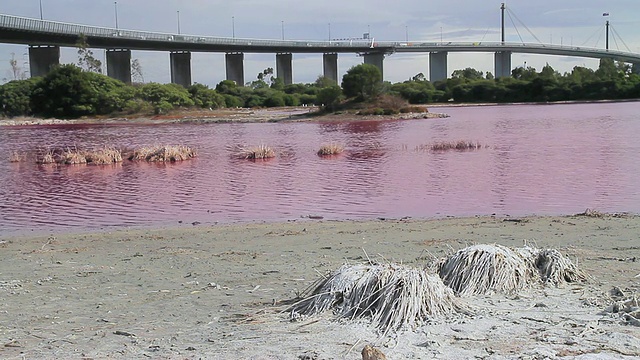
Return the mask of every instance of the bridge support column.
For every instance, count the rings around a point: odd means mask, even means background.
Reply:
[[[447,65],[447,60],[448,52],[429,52],[429,80],[432,82],[443,80],[445,80],[448,78]]]
[[[380,71],[382,80],[384,80],[384,72],[383,68],[384,58],[384,53],[376,52],[374,53],[367,53],[363,54],[364,58],[364,64],[368,64],[376,66]]]
[[[181,85],[185,88],[191,86],[191,52],[187,51],[178,51],[170,53],[171,82],[177,84]]]
[[[323,74],[325,78],[330,79],[338,83],[338,53],[323,53]]]
[[[107,72],[107,75],[112,78],[119,80],[127,84],[130,84],[132,79],[131,72],[131,50],[127,49],[108,49],[106,52]]]
[[[277,53],[276,56],[276,76],[284,81],[284,85],[289,85],[293,83],[292,57],[292,53]]]
[[[495,78],[506,77],[511,77],[511,57],[512,51],[503,51],[501,52],[496,52],[494,58],[495,64],[494,62],[495,68]]]
[[[226,73],[226,79],[233,81],[239,86],[244,86],[244,53],[232,53],[225,53]]]
[[[33,77],[44,76],[55,66],[59,65],[60,51],[59,46],[29,46],[29,52],[30,76]]]

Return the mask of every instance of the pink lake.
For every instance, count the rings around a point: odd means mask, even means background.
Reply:
[[[128,162],[111,166],[71,165],[38,165],[33,162],[10,163],[6,157],[0,164],[0,235],[113,229],[127,227],[162,227],[217,223],[297,220],[312,215],[327,219],[424,218],[483,215],[558,215],[579,213],[590,207],[599,211],[640,213],[640,140],[640,102],[614,103],[440,107],[430,110],[450,114],[449,118],[414,120],[391,120],[331,123],[312,122],[235,124],[107,125],[67,125],[0,127],[0,153],[8,154],[13,150],[33,154],[43,148],[73,147],[88,148],[105,146],[128,147],[163,144],[182,144],[196,148],[199,155],[195,160],[167,164]],[[238,160],[232,156],[235,146],[265,144],[277,149],[277,157],[267,161]],[[486,147],[471,151],[432,152],[419,148],[434,141],[475,140]],[[321,158],[315,154],[320,146],[329,143],[343,144],[345,152],[337,157]]]

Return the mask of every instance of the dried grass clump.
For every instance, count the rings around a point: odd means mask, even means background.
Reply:
[[[486,245],[482,244],[468,247],[460,250],[453,255],[440,261],[437,265],[437,270],[446,285],[452,288],[456,294],[465,295],[485,294],[491,292],[514,293],[536,283],[551,284],[557,286],[565,282],[569,283],[586,281],[588,277],[570,260],[554,249],[538,249],[530,247],[516,248],[512,249],[501,245]]]
[[[365,317],[370,318],[373,324],[384,333],[406,327],[414,328],[427,319],[466,310],[451,290],[445,286],[437,275],[429,274],[426,270],[391,264],[377,264],[345,265],[325,278],[316,282],[303,300],[293,305],[289,310],[294,318],[306,315],[313,315],[332,308],[339,318],[351,319]]]
[[[73,149],[68,148],[62,151],[58,157],[57,162],[63,164],[87,164],[86,153],[83,151],[79,150],[75,148]]]
[[[86,158],[88,163],[95,165],[104,165],[122,162],[123,158],[121,150],[114,148],[105,147],[105,148],[88,152],[86,152]]]
[[[142,160],[150,162],[173,162],[187,160],[198,156],[195,150],[189,147],[180,145],[176,146],[172,145],[166,145],[164,146],[144,147],[136,149],[128,156],[129,160]]]
[[[453,255],[439,262],[437,270],[445,285],[449,286],[456,294],[467,295],[485,294],[494,291],[506,293],[513,293],[528,287],[535,275],[531,261],[522,256],[518,253],[504,246],[498,245],[486,245],[482,244],[468,247],[460,250]]]
[[[583,282],[587,280],[587,275],[582,271],[569,259],[563,256],[558,250],[552,249],[545,249],[537,251],[535,255],[535,266],[539,272],[543,282],[552,284],[556,286],[564,282],[570,283],[579,282]]]
[[[18,152],[19,151],[11,151],[11,152],[9,155],[9,161],[13,163],[22,162],[26,160],[26,154]]]
[[[241,148],[236,154],[236,157],[244,159],[250,159],[254,160],[259,159],[265,159],[274,158],[276,155],[275,150],[272,148],[263,144],[262,145],[249,147],[245,148]]]
[[[456,150],[460,151],[481,149],[482,145],[478,142],[459,140],[461,141],[449,142],[437,142],[427,145],[427,148],[432,151],[443,151]]]
[[[54,152],[50,149],[39,153],[36,157],[36,163],[39,164],[55,164],[56,162],[56,158]]]
[[[318,151],[317,153],[319,156],[323,156],[336,155],[341,153],[344,151],[344,147],[342,145],[336,144],[330,144],[326,145],[322,145]]]

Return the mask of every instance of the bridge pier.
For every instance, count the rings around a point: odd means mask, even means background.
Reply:
[[[370,53],[365,53],[363,54],[364,60],[364,64],[368,64],[376,66],[380,71],[381,75],[381,78],[384,82],[384,72],[383,68],[384,58],[384,53],[380,52],[374,52]]]
[[[447,60],[448,52],[444,51],[439,52],[429,52],[429,79],[432,83],[437,81],[444,80],[448,79],[447,66]]]
[[[226,79],[233,81],[239,86],[244,86],[244,53],[240,52],[238,53],[234,52],[225,54],[226,72]]]
[[[277,53],[276,56],[276,77],[282,79],[285,85],[291,85],[293,82],[292,57],[292,53]]]
[[[132,79],[131,72],[131,49],[108,49],[106,52],[107,72],[107,75],[112,78],[119,80],[127,84],[131,84]]]
[[[502,51],[500,52],[496,52],[494,58],[495,64],[494,62],[495,68],[495,78],[506,77],[511,77],[511,57],[512,51]]]
[[[185,88],[191,86],[192,82],[191,73],[191,52],[187,51],[176,51],[170,53],[171,82],[177,84],[181,85]]]
[[[338,83],[338,53],[323,53],[323,73],[324,77],[332,80]]]
[[[44,76],[55,66],[59,65],[60,51],[59,46],[29,46],[29,54],[30,76],[33,77]]]

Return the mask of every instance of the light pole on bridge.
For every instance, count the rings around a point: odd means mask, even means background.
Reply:
[[[609,28],[610,24],[609,20],[606,20],[606,50],[609,50]],[[609,13],[607,12],[605,13],[603,13],[604,18],[609,16]]]
[[[180,12],[178,9],[177,14],[177,32],[180,36],[181,31],[180,26]]]
[[[40,19],[43,20],[43,15],[42,0],[39,0],[39,5],[40,15]]]
[[[115,20],[115,27],[117,31],[119,29],[118,20],[118,16],[117,1],[114,1]]]
[[[285,21],[281,21],[281,25],[282,39],[283,41],[285,38],[284,22]]]
[[[232,38],[235,39],[235,16],[232,16]]]

